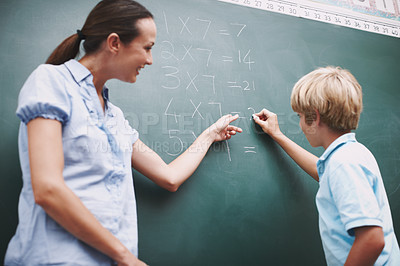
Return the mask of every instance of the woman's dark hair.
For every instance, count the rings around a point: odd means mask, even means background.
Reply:
[[[136,26],[137,21],[144,18],[153,18],[153,15],[142,5],[132,0],[102,0],[93,9],[88,16],[83,27],[74,34],[64,40],[52,53],[47,60],[46,63],[56,65],[62,64],[71,59],[75,58],[79,52],[80,41],[84,40],[83,46],[86,54],[90,54],[96,52],[99,48],[102,42],[108,37],[110,33],[114,33],[118,34],[120,39],[123,44],[128,44],[141,33]]]

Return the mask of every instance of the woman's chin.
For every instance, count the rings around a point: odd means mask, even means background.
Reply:
[[[133,77],[129,78],[131,79],[126,80],[126,82],[131,83],[135,83],[137,79],[137,77],[135,76]]]

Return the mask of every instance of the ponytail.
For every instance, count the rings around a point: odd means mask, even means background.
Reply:
[[[71,59],[73,59],[78,55],[79,51],[80,43],[81,39],[77,32],[77,34],[72,35],[64,40],[52,53],[48,58],[46,62],[46,64],[60,65]]]
[[[82,29],[77,31],[77,33],[72,35],[63,41],[52,53],[46,61],[47,64],[60,65],[71,59],[74,59],[78,54],[81,40],[85,40],[82,46],[87,54],[91,54],[96,52],[100,47],[102,42],[106,40],[110,33],[118,33],[122,44],[128,44],[140,34],[139,30],[136,26],[136,22],[140,19],[147,18],[153,18],[153,16],[145,7],[133,0],[102,0],[93,9],[88,16]]]

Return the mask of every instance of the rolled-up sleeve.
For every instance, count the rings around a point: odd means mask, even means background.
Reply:
[[[366,172],[358,165],[343,164],[337,168],[330,179],[329,178],[331,191],[335,204],[340,211],[340,218],[350,236],[354,236],[353,228],[364,226],[376,226],[383,227],[383,222],[381,219],[381,209],[374,194],[372,180],[377,179],[372,176],[368,176],[369,172]]]
[[[30,75],[21,90],[18,101],[18,107],[16,113],[22,122],[26,124],[33,119],[40,117],[57,120],[64,124],[69,120],[71,109],[71,102],[65,83],[59,73],[50,68],[46,65],[41,65]]]

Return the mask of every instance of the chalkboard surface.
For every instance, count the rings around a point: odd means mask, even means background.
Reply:
[[[145,0],[141,2],[153,12],[158,30],[157,42],[153,50],[154,64],[143,69],[134,85],[113,81],[108,83],[111,101],[122,109],[132,125],[139,130],[141,140],[154,149],[165,161],[170,162],[190,144],[205,129],[221,115],[229,113],[241,116],[235,123],[245,131],[228,141],[214,144],[196,172],[175,194],[163,190],[135,171],[134,175],[138,206],[140,258],[151,265],[324,265],[325,261],[318,231],[318,216],[314,200],[319,184],[308,176],[267,136],[250,120],[251,114],[265,107],[277,113],[282,130],[293,140],[318,156],[324,151],[311,148],[298,126],[297,117],[290,108],[289,99],[292,87],[300,77],[319,66],[338,65],[351,71],[363,86],[364,98],[364,110],[356,137],[374,153],[380,166],[392,210],[394,224],[398,234],[400,229],[400,110],[399,39],[210,0],[171,0],[167,1]],[[17,139],[19,122],[15,114],[19,90],[30,73],[47,58],[51,51],[65,38],[81,28],[87,15],[98,1],[80,0],[58,1],[50,0],[14,1],[0,1],[0,89],[1,93],[0,104],[1,129],[0,134],[1,167],[0,184],[0,260],[4,255],[7,245],[17,226],[17,205],[21,182],[17,146]]]

